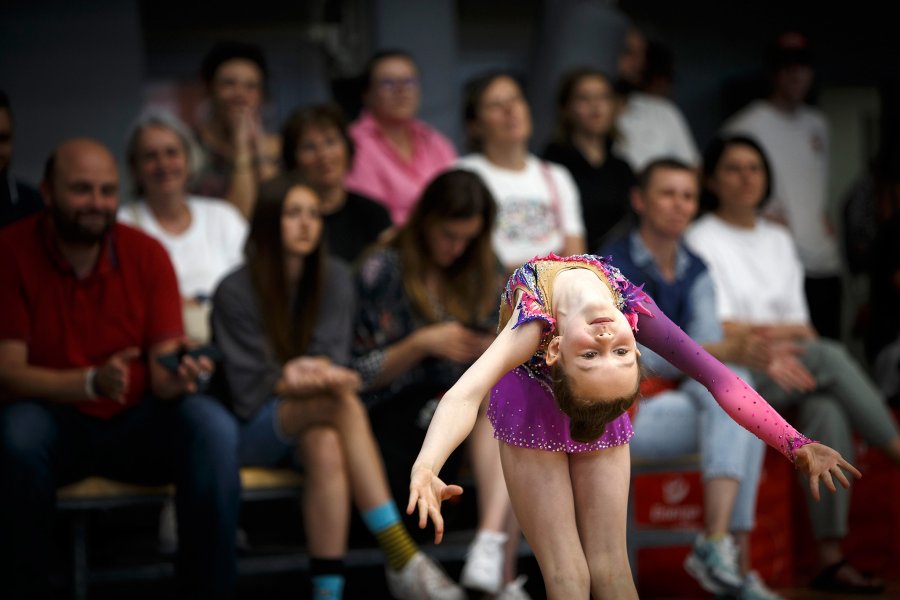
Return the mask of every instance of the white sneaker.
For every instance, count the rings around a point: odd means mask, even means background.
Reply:
[[[742,600],[784,600],[784,598],[768,588],[759,576],[755,571],[751,571],[746,575],[738,597]]]
[[[479,530],[469,547],[465,564],[461,573],[460,582],[464,587],[494,594],[500,592],[503,583],[504,545],[508,538],[506,533],[484,530]]]
[[[737,549],[731,537],[727,536],[717,541],[710,541],[701,534],[696,539],[692,551],[684,562],[684,569],[696,579],[703,589],[714,594],[737,594],[744,583],[737,565]]]
[[[422,552],[417,552],[401,570],[397,571],[388,568],[386,572],[387,586],[391,595],[398,600],[466,600],[466,594],[439,566]]]
[[[528,579],[525,575],[521,575],[513,581],[507,584],[495,598],[495,600],[531,600],[531,598],[525,590],[524,585]]]

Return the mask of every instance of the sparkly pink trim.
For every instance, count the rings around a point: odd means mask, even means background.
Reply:
[[[808,444],[817,442],[799,433],[796,437],[787,437],[787,445],[788,455],[792,464],[795,463],[796,457],[796,450]]]

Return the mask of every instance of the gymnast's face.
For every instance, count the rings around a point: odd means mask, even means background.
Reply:
[[[640,375],[638,359],[640,355],[633,332],[623,313],[610,302],[602,301],[594,301],[586,303],[579,309],[558,320],[559,334],[549,343],[546,355],[546,363],[551,366],[558,362],[568,379],[573,394],[589,403],[607,401],[628,396],[634,393]]]

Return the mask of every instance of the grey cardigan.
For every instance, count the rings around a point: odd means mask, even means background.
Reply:
[[[211,319],[213,340],[223,353],[222,368],[227,389],[227,398],[234,413],[242,419],[249,419],[268,398],[273,395],[275,386],[281,375],[282,366],[275,357],[265,331],[262,310],[247,267],[243,266],[227,276],[219,285],[214,295]],[[325,288],[308,354],[328,356],[336,364],[347,365],[349,361],[355,305],[355,296],[352,277],[348,266],[337,258],[329,258],[325,278]]]

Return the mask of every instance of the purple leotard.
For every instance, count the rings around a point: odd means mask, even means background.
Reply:
[[[709,354],[663,314],[650,297],[624,277],[606,258],[584,255],[562,258],[551,254],[545,257],[536,257],[515,271],[508,282],[501,300],[501,311],[507,318],[512,311],[517,290],[522,290],[519,317],[513,328],[536,319],[544,321],[545,340],[556,330],[556,320],[546,307],[550,306],[549,292],[553,287],[541,273],[554,263],[565,262],[570,267],[591,269],[606,278],[618,306],[630,323],[638,342],[661,355],[687,375],[703,384],[732,418],[792,461],[796,449],[811,441],[790,425],[749,386],[724,365]],[[515,446],[553,451],[585,452],[627,443],[633,434],[629,418],[625,413],[610,423],[602,436],[593,442],[585,444],[572,440],[569,435],[568,418],[557,406],[550,390],[548,369],[543,358],[544,342],[529,362],[506,374],[492,389],[488,413],[497,439]]]

